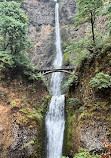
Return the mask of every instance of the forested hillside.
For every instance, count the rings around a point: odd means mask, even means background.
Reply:
[[[56,56],[56,43],[57,37],[55,37],[55,7],[56,1],[52,0],[0,0],[0,158],[46,158],[47,143],[45,121],[45,117],[47,113],[49,103],[51,99],[50,88],[51,83],[50,78],[51,74],[45,76],[38,71],[39,69],[50,68],[54,66],[53,62]],[[65,92],[65,126],[62,158],[111,158],[111,4],[110,0],[59,0],[59,15],[60,27],[61,43],[63,58],[63,68],[73,67],[73,71],[71,75],[64,73],[61,90]]]

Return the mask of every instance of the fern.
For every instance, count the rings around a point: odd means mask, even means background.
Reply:
[[[95,88],[96,89],[108,88],[111,87],[111,77],[107,74],[103,74],[105,73],[101,72],[99,73],[95,76],[95,77],[91,79],[89,83],[90,83],[91,87]]]

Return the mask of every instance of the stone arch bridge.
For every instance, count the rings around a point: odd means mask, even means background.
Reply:
[[[39,69],[38,68],[38,73],[43,73],[41,74],[45,75],[55,72],[62,72],[70,74],[73,74],[74,68],[75,67],[66,66],[68,67],[54,68],[50,67],[46,67]]]

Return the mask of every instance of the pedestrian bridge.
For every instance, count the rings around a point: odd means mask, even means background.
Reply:
[[[74,67],[69,67],[68,65],[68,67],[54,68],[51,67],[47,68],[49,67],[46,68],[38,69],[38,73],[43,73],[41,74],[45,75],[55,72],[62,72],[70,74],[74,74],[72,72],[74,71]]]

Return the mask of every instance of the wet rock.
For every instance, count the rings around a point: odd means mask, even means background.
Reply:
[[[55,49],[55,15],[54,17],[55,11],[55,2],[52,0],[34,0],[28,1],[30,0],[24,0],[24,5],[28,15],[30,24],[29,29],[29,37],[34,43],[34,49],[31,55],[30,56],[35,65],[39,68],[48,66],[49,67],[51,66],[56,52]],[[70,20],[74,17],[75,13],[75,9],[76,5],[74,1],[73,0],[67,1],[69,0],[62,0],[64,1],[60,1],[60,25],[65,25],[70,23]]]
[[[63,0],[61,1],[60,10],[60,24],[62,25],[73,24],[74,23],[73,20],[76,10],[76,2],[73,0]]]
[[[14,158],[14,157],[16,158],[20,158],[24,157],[23,158],[27,157],[31,155],[33,151],[33,148],[30,142],[35,139],[36,135],[36,130],[34,129],[29,129],[29,127],[21,127],[15,123],[13,126],[13,140],[10,148],[8,152],[7,157]]]
[[[81,139],[82,147],[87,149],[90,150],[100,149],[104,147],[104,145],[101,140],[104,139],[107,141],[108,141],[106,135],[107,130],[107,126],[101,122],[95,122],[93,121],[92,123],[88,123],[84,125],[82,125],[80,129],[81,133]]]
[[[51,7],[51,4],[48,0],[47,3],[43,2],[44,1],[40,2],[42,1],[33,0],[29,1],[30,0],[24,0],[25,6],[25,8],[27,12],[27,14],[29,18],[30,23],[35,26],[39,24],[39,25],[43,25],[43,24],[47,25],[51,24],[49,25],[53,25],[54,23],[54,8]]]

